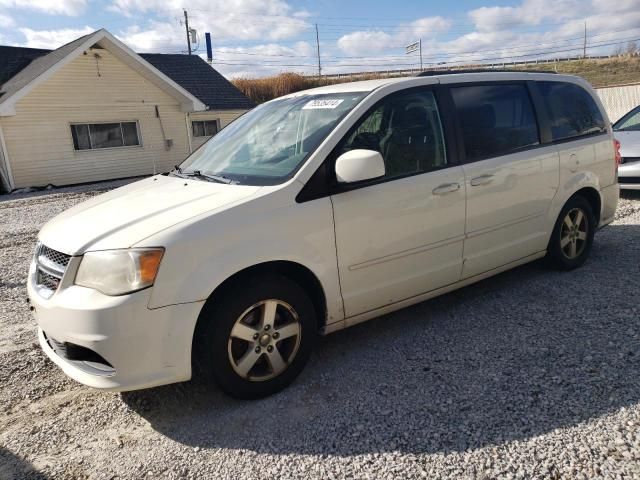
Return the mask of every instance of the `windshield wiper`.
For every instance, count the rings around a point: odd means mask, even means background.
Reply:
[[[192,172],[184,172],[180,166],[176,165],[173,171],[169,172],[173,175],[182,178],[190,178],[194,177],[196,178],[223,184],[237,184],[238,182],[231,179],[220,174],[212,174],[204,173],[199,170],[195,170]]]
[[[179,165],[175,165],[173,170],[170,171],[169,174],[175,176],[182,178],[187,178],[187,175],[183,174],[181,167]]]
[[[204,173],[199,170],[195,170],[192,172],[187,172],[181,173],[186,176],[194,177],[211,181],[219,183],[228,184],[233,184],[234,181],[222,175],[218,174],[212,174]]]

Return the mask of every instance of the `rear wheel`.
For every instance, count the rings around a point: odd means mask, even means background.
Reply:
[[[563,208],[556,222],[548,247],[547,257],[555,267],[564,270],[569,270],[579,267],[584,264],[591,250],[596,227],[596,218],[589,202],[581,196],[576,196],[571,198]]]
[[[298,284],[281,275],[271,274],[259,276],[237,283],[224,290],[229,294],[216,296],[204,309],[196,335],[196,359],[201,373],[213,380],[229,395],[239,398],[259,398],[276,392],[290,384],[301,371],[308,359],[315,342],[317,325],[314,307],[308,295]]]

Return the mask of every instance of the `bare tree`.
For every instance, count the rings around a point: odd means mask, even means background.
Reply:
[[[625,53],[629,55],[633,55],[638,53],[639,51],[638,43],[635,41],[629,41],[627,45]]]

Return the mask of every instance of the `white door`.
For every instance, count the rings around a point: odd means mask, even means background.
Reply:
[[[464,167],[467,195],[467,212],[463,278],[471,277],[544,250],[550,233],[546,215],[558,187],[559,156],[555,146],[542,147],[533,106],[526,84],[501,84],[453,86],[451,92],[461,127],[466,159]]]
[[[356,185],[331,197],[333,203],[338,265],[346,316],[352,316],[403,300],[457,281],[461,275],[465,217],[464,172],[460,166],[448,166],[445,144],[435,98],[430,89],[398,93],[384,99],[369,112],[344,139],[337,154],[356,148],[376,149],[384,156],[386,177],[364,185]]]

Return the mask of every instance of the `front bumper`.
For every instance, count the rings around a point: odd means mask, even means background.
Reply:
[[[618,177],[621,189],[640,190],[640,161],[636,161],[634,162],[621,164],[618,168]]]
[[[29,274],[28,293],[38,325],[38,335],[41,346],[49,358],[70,377],[81,383],[96,388],[114,391],[134,390],[187,380],[191,378],[191,350],[193,334],[197,319],[204,302],[198,302],[174,305],[153,309],[148,308],[151,289],[117,297],[107,296],[91,289],[74,285],[60,287],[48,300],[40,296],[34,288],[33,274]],[[51,348],[57,344],[71,344],[93,351],[108,362],[108,366],[93,362],[66,358],[59,350]]]

